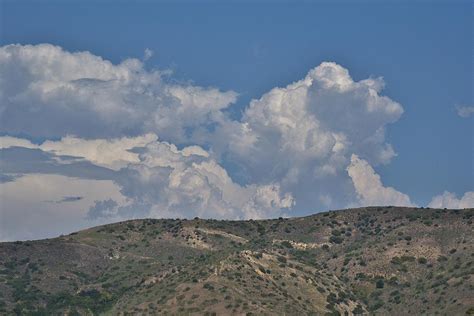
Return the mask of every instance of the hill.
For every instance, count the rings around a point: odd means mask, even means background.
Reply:
[[[300,218],[240,221],[161,219],[132,220],[93,228],[52,239],[22,242],[0,243],[0,314],[36,315],[149,314],[176,315],[347,315],[358,314],[399,315],[457,315],[474,314],[474,242],[473,225],[474,209],[452,210],[387,207],[371,207],[328,212]]]

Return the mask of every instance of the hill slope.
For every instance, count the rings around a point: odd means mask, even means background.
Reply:
[[[66,314],[72,315],[111,314],[205,314],[304,315],[385,314],[400,315],[426,314],[455,315],[474,314],[474,258],[473,209],[459,210],[445,210],[381,207],[373,207],[323,213],[301,218],[253,221],[181,220],[134,220],[97,227],[53,239],[24,242],[0,243],[0,314],[27,314],[36,312],[43,315]]]

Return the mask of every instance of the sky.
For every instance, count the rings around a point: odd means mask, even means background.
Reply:
[[[420,206],[457,208],[474,207],[473,7],[469,1],[419,1],[302,2],[271,1],[249,2],[207,2],[95,1],[2,1],[0,7],[0,240],[20,240],[52,237],[95,225],[132,218],[151,217],[241,219],[307,215],[325,210],[372,205]]]

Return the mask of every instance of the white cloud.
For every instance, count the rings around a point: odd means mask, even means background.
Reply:
[[[123,194],[141,204],[148,204],[153,216],[164,216],[168,214],[174,214],[174,216],[189,217],[196,216],[218,218],[258,218],[280,216],[283,209],[293,207],[293,199],[290,194],[281,194],[279,184],[253,185],[240,186],[229,177],[227,171],[198,146],[186,147],[180,150],[175,145],[164,142],[154,142],[148,144],[139,156],[141,163],[131,163],[124,171],[127,177],[120,177],[118,181],[121,185]]]
[[[467,118],[473,115],[474,113],[474,106],[458,106],[456,107],[457,113],[458,115],[463,118]]]
[[[275,88],[249,104],[240,121],[232,120],[222,111],[236,100],[237,94],[231,91],[222,92],[214,88],[204,88],[186,84],[168,84],[159,70],[146,70],[142,61],[130,58],[116,65],[88,52],[69,53],[56,46],[43,44],[34,46],[10,45],[0,48],[0,132],[7,134],[23,134],[61,140],[47,141],[39,145],[27,143],[23,145],[59,155],[82,156],[97,165],[117,170],[131,163],[137,164],[138,154],[129,149],[146,145],[149,136],[138,136],[148,133],[159,135],[161,140],[178,145],[196,144],[210,149],[205,152],[222,166],[238,166],[229,169],[231,175],[238,177],[243,186],[260,185],[276,185],[284,192],[293,192],[301,209],[327,207],[328,201],[334,201],[333,207],[342,207],[351,202],[356,195],[345,171],[352,153],[365,157],[371,165],[388,163],[396,153],[385,140],[385,126],[396,121],[404,111],[399,104],[380,94],[384,84],[382,78],[371,78],[355,82],[344,67],[333,63],[324,63],[308,72],[306,77],[283,88]],[[157,162],[165,158],[156,156]]]
[[[134,137],[125,137],[118,139],[112,139],[108,140],[104,139],[85,140],[77,137],[69,136],[64,137],[57,141],[51,141],[47,140],[38,145],[32,144],[29,140],[13,137],[6,136],[0,137],[0,148],[20,147],[37,149],[57,155],[66,155],[84,158],[97,165],[117,170],[125,166],[129,163],[139,162],[137,153],[130,152],[131,149],[139,147],[145,147],[145,145],[158,139],[155,134],[146,134],[146,135]]]
[[[455,209],[470,208],[474,208],[474,191],[470,192],[466,192],[459,200],[454,193],[449,192],[445,191],[444,193],[433,198],[428,206],[432,208],[448,208]]]
[[[388,162],[391,156],[384,158],[387,145],[384,142],[384,136],[383,129],[386,124],[397,121],[403,111],[402,107],[397,103],[378,94],[383,86],[382,78],[369,79],[358,82],[354,82],[346,69],[334,63],[324,63],[310,71],[304,79],[289,85],[285,88],[275,88],[258,100],[253,100],[245,112],[243,123],[259,137],[266,136],[265,141],[276,141],[281,151],[303,154],[306,158],[319,160],[345,152],[349,149],[353,151],[365,151],[369,153],[372,160],[377,163]]]
[[[203,137],[211,140],[213,151],[224,155],[229,160],[238,165],[246,180],[252,182],[280,182],[283,188],[294,193],[299,205],[304,208],[325,207],[328,200],[337,201],[339,207],[346,205],[354,195],[354,191],[347,183],[348,179],[345,169],[349,162],[352,152],[365,157],[374,165],[389,163],[395,152],[385,140],[385,128],[387,124],[397,121],[403,112],[401,105],[380,94],[384,84],[382,78],[371,78],[357,82],[352,79],[346,69],[334,63],[323,63],[308,73],[306,77],[283,88],[274,88],[259,99],[251,101],[240,122],[230,121],[222,121],[216,133]],[[318,195],[326,196],[323,200],[317,199]]]
[[[365,160],[361,159],[356,155],[351,155],[351,164],[347,167],[347,171],[352,180],[359,199],[360,204],[364,206],[369,206],[378,205],[382,206],[386,205],[399,206],[415,206],[410,200],[409,196],[398,191],[391,187],[384,187],[379,175],[375,173],[374,169]]]
[[[29,140],[15,137],[7,136],[1,136],[0,139],[0,149],[13,147],[34,148],[38,148],[38,145],[34,144]]]
[[[158,141],[157,135],[149,134],[139,137],[104,140],[100,139],[86,140],[74,137],[66,137],[58,141],[46,141],[39,145],[35,145],[24,139],[8,137],[0,137],[2,148],[9,148],[13,146],[23,145],[52,154],[55,164],[64,155],[69,155],[97,165],[115,170],[108,175],[113,180],[127,200],[126,204],[120,204],[108,199],[99,199],[92,207],[87,217],[92,220],[103,218],[124,219],[134,217],[154,216],[191,217],[197,215],[203,217],[240,219],[245,218],[258,218],[280,216],[283,210],[293,207],[293,199],[291,195],[281,193],[279,184],[253,185],[242,186],[232,181],[225,169],[202,148],[198,146],[190,146],[179,149],[173,144]],[[62,163],[63,168],[68,168],[68,161]]]
[[[143,58],[145,61],[151,58],[153,55],[154,54],[153,51],[147,48],[146,48],[144,52],[144,54]]]
[[[9,45],[0,47],[0,133],[32,135],[36,137],[62,137],[68,134],[86,138],[134,136],[150,132],[156,133],[170,141],[182,141],[186,139],[187,130],[208,123],[213,116],[219,116],[219,111],[235,101],[237,94],[231,91],[222,92],[214,88],[204,88],[187,85],[167,84],[158,70],[146,70],[143,63],[137,59],[127,59],[116,65],[88,52],[68,53],[59,47],[47,44],[39,45]]]

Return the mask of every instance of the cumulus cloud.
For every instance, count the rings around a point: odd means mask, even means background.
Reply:
[[[460,199],[453,193],[445,191],[443,194],[434,197],[428,206],[432,208],[449,208],[453,209],[472,208],[474,207],[474,192],[466,192]]]
[[[133,217],[153,216],[162,217],[191,217],[197,215],[203,217],[240,219],[245,218],[258,218],[280,216],[283,210],[293,207],[294,201],[289,193],[284,194],[277,183],[258,185],[253,184],[242,186],[232,180],[225,169],[202,148],[198,146],[189,146],[179,149],[176,145],[159,141],[157,135],[150,134],[133,138],[125,138],[107,140],[101,139],[86,140],[67,137],[57,141],[46,141],[38,145],[31,144],[27,140],[18,138],[0,138],[2,145],[4,170],[23,174],[37,172],[39,168],[30,169],[26,167],[12,170],[8,164],[22,159],[32,151],[46,155],[43,170],[52,169],[55,173],[72,174],[65,171],[76,167],[78,159],[108,169],[107,179],[114,181],[128,202],[120,204],[107,200],[98,200],[90,210],[86,218],[91,220],[106,218],[117,220]],[[61,170],[57,165],[57,160],[64,156],[59,155],[69,155],[71,161],[60,163]],[[31,149],[18,153],[18,144],[27,144]],[[16,150],[10,159],[8,150]],[[98,176],[103,176],[102,169],[98,168]],[[41,159],[36,157],[38,163]]]
[[[383,78],[371,78],[355,82],[344,67],[333,63],[326,62],[311,70],[306,77],[283,88],[274,88],[259,99],[253,100],[246,109],[241,122],[229,121],[221,123],[216,133],[205,138],[211,139],[214,152],[222,154],[237,165],[247,181],[258,182],[280,181],[285,190],[294,192],[299,205],[305,207],[316,207],[327,204],[328,200],[339,201],[339,208],[348,204],[353,196],[353,188],[348,187],[345,169],[353,153],[366,157],[370,163],[375,165],[389,163],[395,153],[390,144],[385,141],[385,127],[389,124],[397,121],[403,112],[401,105],[385,96],[379,95],[384,86]],[[317,195],[325,196],[324,200],[318,200]]]
[[[391,187],[385,187],[382,182],[379,175],[375,173],[374,169],[365,160],[361,159],[356,155],[351,155],[351,164],[347,167],[347,171],[353,183],[359,199],[360,204],[366,206],[377,205],[408,206],[415,206],[410,200],[409,196],[398,191]]]
[[[153,132],[172,141],[183,141],[188,130],[207,123],[214,116],[218,116],[220,110],[235,102],[237,94],[232,91],[222,92],[214,88],[205,88],[187,85],[167,84],[159,70],[146,70],[143,62],[137,59],[127,59],[116,65],[88,52],[68,52],[57,46],[43,44],[39,45],[9,45],[0,47],[0,133],[23,134],[49,138],[69,135],[78,135],[85,138],[116,137],[124,135],[135,136],[149,132]]]
[[[20,138],[7,136],[0,137],[0,149],[15,147],[21,147],[33,149],[40,149],[45,152],[51,153],[58,156],[70,156],[81,157],[97,165],[117,170],[127,165],[128,163],[139,162],[138,154],[130,151],[131,149],[139,147],[144,147],[145,145],[158,139],[155,134],[146,134],[146,135],[134,137],[126,137],[115,139],[96,139],[90,140],[82,139],[77,137],[69,136],[64,137],[57,141],[51,141],[47,140],[42,143],[37,145],[32,143],[28,140]]]
[[[191,209],[202,216],[231,217],[257,217],[278,215],[277,209],[287,209],[296,204],[301,208],[344,207],[352,202],[356,194],[345,169],[353,153],[363,156],[373,165],[388,163],[396,153],[385,140],[385,126],[399,119],[404,110],[398,103],[380,94],[384,85],[383,78],[371,78],[355,82],[344,67],[333,63],[324,63],[308,72],[306,77],[283,88],[275,88],[249,104],[240,120],[231,120],[223,110],[236,101],[236,92],[167,82],[159,70],[147,70],[142,61],[130,58],[116,65],[88,52],[68,52],[56,46],[45,44],[34,46],[10,45],[0,48],[0,77],[4,84],[0,85],[1,123],[0,132],[7,134],[23,134],[56,139],[35,144],[27,140],[8,136],[0,138],[2,149],[14,151],[14,147],[23,147],[49,155],[41,166],[45,170],[62,170],[66,156],[83,158],[84,162],[115,171],[109,178],[119,184],[124,195],[141,205],[137,209],[163,214],[187,214]],[[125,213],[131,207],[115,206],[116,213]],[[50,160],[63,161],[53,168]]]
[[[281,194],[279,184],[253,185],[241,186],[232,180],[225,169],[216,161],[209,157],[208,153],[198,146],[186,147],[180,150],[175,145],[164,142],[155,142],[147,145],[139,156],[140,164],[130,164],[126,171],[126,180],[121,184],[123,193],[127,196],[132,196],[139,204],[149,203],[152,216],[162,216],[173,213],[175,216],[188,217],[195,215],[203,217],[224,218],[261,218],[281,215],[281,209],[290,208],[293,204],[293,199],[290,194]]]
[[[116,65],[88,52],[68,52],[56,46],[43,44],[34,46],[10,45],[0,48],[0,89],[1,119],[0,132],[11,135],[19,134],[58,139],[37,144],[14,138],[0,139],[5,149],[15,145],[32,149],[38,149],[49,154],[79,156],[96,165],[117,171],[131,164],[135,166],[145,164],[133,148],[142,147],[153,141],[153,135],[159,135],[160,140],[179,146],[195,144],[210,149],[204,151],[211,161],[224,170],[229,178],[236,177],[242,188],[270,186],[284,192],[291,192],[299,208],[327,208],[330,200],[333,207],[343,207],[351,203],[356,195],[345,170],[353,153],[364,157],[373,165],[389,163],[395,152],[385,140],[385,127],[398,120],[403,112],[402,105],[380,94],[384,86],[383,78],[369,78],[358,82],[352,79],[347,69],[334,63],[325,62],[309,71],[306,77],[283,88],[275,88],[249,104],[240,120],[231,120],[223,110],[236,101],[237,93],[231,91],[223,92],[215,88],[205,88],[186,84],[168,83],[160,70],[147,70],[142,60],[128,59]],[[162,156],[173,151],[154,155],[154,160],[173,163]],[[217,199],[211,195],[205,199],[208,204]]]
[[[458,106],[456,107],[457,113],[458,115],[463,118],[467,118],[473,115],[474,113],[474,106]]]
[[[0,47],[0,136],[0,193],[3,200],[5,192],[27,197],[29,206],[19,200],[8,199],[9,211],[0,213],[10,221],[20,221],[20,217],[13,217],[15,208],[27,210],[43,194],[40,214],[47,213],[43,201],[62,201],[54,205],[90,224],[136,217],[177,217],[252,218],[276,217],[296,211],[302,212],[355,205],[414,205],[408,196],[384,185],[373,168],[382,164],[388,164],[397,153],[385,139],[385,129],[400,118],[403,112],[402,105],[381,94],[385,84],[382,78],[372,77],[358,81],[354,80],[347,69],[335,63],[325,62],[310,70],[305,77],[284,87],[277,87],[250,102],[238,120],[229,117],[226,110],[237,100],[237,92],[170,81],[166,72],[147,68],[144,63],[153,53],[147,49],[142,60],[130,58],[116,65],[89,52],[68,52],[57,46],[43,44],[39,45],[11,45]],[[443,205],[466,205],[472,202],[470,192],[459,200],[449,192],[433,199],[432,203]],[[30,189],[42,182],[54,186],[54,194],[44,190],[30,196]],[[98,190],[93,194],[83,188],[87,183]],[[471,115],[467,106],[461,116]]]

